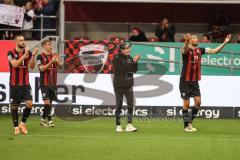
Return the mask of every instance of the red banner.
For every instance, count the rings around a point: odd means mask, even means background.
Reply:
[[[15,49],[15,42],[13,41],[4,40],[0,41],[0,72],[9,72],[9,66],[7,56],[8,51],[13,49],[14,47]]]

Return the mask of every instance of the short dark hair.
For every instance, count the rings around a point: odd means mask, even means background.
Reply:
[[[131,29],[133,30],[131,31],[135,30],[139,32],[141,31],[139,28],[135,27]]]
[[[131,48],[132,44],[133,43],[128,42],[125,42],[121,43],[119,47],[121,51],[122,50],[125,50]]]
[[[207,40],[210,40],[210,36],[207,34],[203,34],[202,37],[207,37]]]
[[[50,39],[46,39],[41,42],[41,46],[43,46],[47,43],[51,43],[52,41]]]
[[[170,19],[166,16],[162,16],[161,21],[163,21],[165,19],[169,20]]]
[[[25,37],[23,35],[19,34],[17,35],[15,35],[14,37],[15,41],[18,37]]]

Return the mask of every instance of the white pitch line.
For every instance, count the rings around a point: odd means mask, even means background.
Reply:
[[[174,138],[168,137],[163,137],[165,136],[159,137],[141,137],[137,136],[129,137],[119,136],[119,135],[115,137],[116,136],[92,136],[76,135],[66,135],[68,136],[60,135],[29,135],[27,136],[36,137],[48,137],[65,138],[87,138],[92,139],[90,138],[102,139],[106,139],[104,138],[111,139],[157,139],[155,140],[159,139],[176,140],[205,140],[222,141],[240,141],[240,138],[195,138],[179,137]]]

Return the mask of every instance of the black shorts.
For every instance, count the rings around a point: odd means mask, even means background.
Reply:
[[[187,100],[191,97],[199,96],[200,97],[201,95],[199,86],[198,81],[188,81],[180,80],[180,82],[179,86],[182,99]]]
[[[30,85],[24,86],[14,86],[10,85],[10,104],[18,105],[22,102],[27,100],[31,100],[33,99],[32,96],[32,90]]]
[[[40,87],[42,94],[42,99],[45,100],[55,101],[57,99],[56,94],[56,87],[42,86]]]

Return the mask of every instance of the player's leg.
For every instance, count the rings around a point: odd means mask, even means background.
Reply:
[[[49,88],[46,86],[42,86],[41,88],[42,96],[44,103],[44,107],[42,115],[40,122],[40,125],[44,127],[48,127],[48,125],[46,121],[46,119],[49,115],[51,111],[51,104],[50,99]]]
[[[189,110],[190,103],[190,99],[188,98],[189,99],[185,98],[187,99],[183,99],[183,107],[182,111],[183,117],[184,129],[185,131],[189,131],[192,129],[189,128],[190,116],[188,109]]]
[[[55,125],[52,119],[51,113],[52,109],[52,102],[56,100],[57,99],[56,94],[56,89],[52,87],[49,87],[49,91],[50,101],[50,106],[49,115],[48,113],[47,118],[49,122],[49,126],[51,127],[55,127]]]
[[[189,114],[188,110],[190,105],[190,84],[188,82],[184,81],[180,81],[179,87],[180,89],[181,97],[183,100],[183,107],[182,111],[183,119],[184,126],[184,130],[189,131],[190,131],[188,127],[189,121]]]
[[[136,129],[132,124],[133,109],[134,101],[134,96],[133,89],[132,87],[130,88],[126,88],[124,94],[126,98],[128,107],[128,123],[126,127],[126,131],[130,132],[137,131],[137,127]]]
[[[18,107],[21,102],[21,93],[18,92],[20,91],[19,88],[16,86],[10,86],[10,91],[9,89],[10,93],[9,92],[10,96],[10,100],[9,98],[10,103],[12,118],[12,120],[14,128],[14,134],[19,134],[20,132],[19,128],[19,124],[18,119],[19,121]]]
[[[46,119],[50,113],[50,109],[51,111],[50,106],[51,106],[50,103],[51,105],[50,100],[46,99],[42,100],[44,101],[44,107],[40,122],[40,125],[44,127],[48,127],[48,125],[46,121]]]
[[[195,129],[192,125],[194,119],[198,113],[199,107],[200,109],[201,101],[201,95],[198,82],[194,82],[193,86],[192,93],[194,97],[194,106],[192,108],[190,116],[190,120],[189,125],[192,129],[193,131],[197,131],[196,128]]]
[[[192,108],[189,119],[189,125],[188,125],[190,129],[191,127],[192,131],[197,131],[197,129],[193,127],[193,125],[192,124],[194,119],[198,113],[198,111],[200,107],[201,101],[201,97],[199,96],[195,96],[194,99],[195,104]]]
[[[27,119],[29,118],[31,111],[33,105],[32,100],[25,100],[25,106],[26,106],[24,110],[23,111],[23,115],[21,123],[19,124],[19,128],[20,128],[23,134],[27,134],[28,132],[26,126]]]
[[[194,99],[194,105],[191,112],[191,120],[192,122],[198,113],[199,108],[200,110],[201,102],[201,97],[199,96],[195,96]]]
[[[32,106],[33,108],[32,95],[32,91],[30,86],[24,86],[23,88],[22,86],[23,95],[22,93],[23,97],[21,98],[23,98],[25,102],[25,106],[26,106],[23,112],[23,115],[22,120],[19,126],[19,127],[21,130],[23,134],[27,134],[28,132],[26,126],[27,119],[29,118],[31,112]]]
[[[121,125],[121,121],[120,119],[123,102],[124,89],[122,88],[115,87],[114,89],[116,101],[116,109],[115,113],[116,117],[116,130],[117,132],[121,132],[123,131]]]
[[[49,115],[47,116],[49,124],[49,127],[55,127],[54,121],[53,121],[51,113],[52,111],[52,99],[50,102],[50,108]]]
[[[16,104],[10,104],[11,110],[12,118],[14,129],[14,131],[15,129],[14,134],[19,134],[20,133],[19,126],[17,125],[19,125],[18,121],[19,117],[18,112],[18,105]]]

